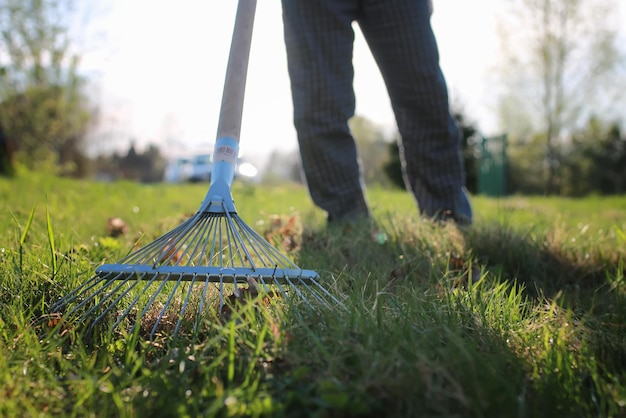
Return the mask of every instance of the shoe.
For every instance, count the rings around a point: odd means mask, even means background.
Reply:
[[[452,223],[460,227],[467,227],[472,225],[472,219],[466,216],[459,215],[455,214],[451,211],[447,210],[439,213],[436,215],[430,218],[433,222],[443,224]]]

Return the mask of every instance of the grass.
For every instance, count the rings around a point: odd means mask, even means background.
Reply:
[[[388,235],[386,243],[373,242],[367,227],[358,225],[349,230],[325,230],[322,213],[313,207],[304,189],[295,185],[272,188],[237,185],[233,192],[242,219],[277,240],[302,267],[318,271],[332,293],[344,303],[333,310],[299,308],[278,318],[265,311],[261,319],[249,305],[225,323],[209,315],[205,318],[210,331],[193,340],[187,338],[147,340],[139,334],[98,334],[87,338],[78,327],[61,335],[48,332],[46,323],[32,321],[46,313],[49,304],[92,276],[95,267],[125,255],[138,237],[155,238],[178,224],[185,214],[196,210],[206,193],[205,185],[141,185],[130,183],[100,184],[27,174],[13,180],[0,179],[0,351],[0,416],[89,416],[106,417],[225,416],[554,417],[618,417],[626,415],[626,283],[623,276],[626,251],[626,197],[575,200],[537,197],[474,198],[477,223],[466,231],[419,221],[412,199],[404,192],[372,189],[369,197],[378,226]],[[123,218],[130,231],[117,239],[106,236],[106,220],[114,215]],[[275,225],[292,217],[297,221],[286,230]]]

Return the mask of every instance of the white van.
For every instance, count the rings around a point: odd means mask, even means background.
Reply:
[[[189,182],[210,182],[213,165],[211,154],[198,154],[188,157],[179,157],[169,162],[166,166],[164,173],[164,181],[172,183]],[[253,164],[240,160],[238,162],[235,176],[247,181],[253,181],[257,180],[258,170]]]
[[[200,154],[194,156],[191,161],[191,171],[188,179],[187,180],[191,182],[199,182],[210,181],[213,165],[212,157],[211,154]]]
[[[186,157],[179,157],[167,163],[164,172],[164,181],[170,183],[175,183],[187,181],[188,178],[190,177],[192,168],[191,159]]]

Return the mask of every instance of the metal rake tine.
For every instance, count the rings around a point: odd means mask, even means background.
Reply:
[[[76,297],[84,291],[89,290],[95,286],[104,279],[98,276],[93,276],[92,278],[85,282],[80,286],[53,304],[50,308],[52,311],[56,311],[67,305],[71,301],[76,299]]]
[[[193,217],[186,220],[176,228],[168,232],[156,240],[152,242],[123,258],[119,263],[126,263],[130,264],[146,262],[150,259],[152,259],[162,251],[163,251],[162,243],[171,241],[172,239],[180,234],[180,230],[188,227],[188,225],[193,223]]]
[[[306,281],[295,278],[299,281],[300,285],[308,290],[314,297],[318,302],[327,307],[331,307],[330,306],[326,299],[319,294],[317,290],[318,289],[322,290],[322,294],[328,296],[338,306],[343,306],[343,304],[338,300],[323,287],[315,280],[312,281],[316,284],[316,289],[313,288]],[[304,296],[303,292],[299,291],[299,286],[293,282],[291,278],[286,277],[286,281],[290,284],[291,287],[305,303],[311,307],[313,307],[308,298]]]
[[[236,224],[241,232],[246,233],[242,235],[240,232],[241,241],[244,242],[244,247],[246,249],[245,242],[246,242],[251,245],[252,250],[259,259],[264,260],[271,259],[271,257],[266,250],[263,245],[265,240],[256,233],[253,229],[249,227],[238,217],[236,217]],[[262,243],[261,249],[258,249],[253,243]],[[247,251],[246,250],[246,254],[249,259],[253,259]],[[245,240],[242,236],[245,236]]]
[[[275,278],[273,278],[275,285],[279,288],[281,292],[284,296],[285,298],[288,294],[288,292],[284,289],[279,281]]]
[[[81,316],[83,317],[87,317],[94,313],[98,309],[110,298],[123,286],[127,284],[131,280],[127,276],[125,279],[119,280],[121,282],[111,290],[106,290],[108,291],[101,300],[97,303],[90,309],[86,313]],[[102,290],[106,289],[115,282],[114,280],[110,280],[102,287],[98,293],[100,295],[102,294]],[[116,302],[108,305],[104,312],[108,312],[115,304]],[[91,298],[94,298],[98,294],[94,293]],[[135,286],[137,282],[136,283],[130,286]]]
[[[207,239],[200,239],[202,240],[197,240],[196,244],[192,253],[194,261],[197,254],[197,264],[202,266],[202,258],[205,253],[207,245]],[[202,233],[203,237],[205,235],[204,233],[209,230],[211,223],[210,218],[206,218],[201,225],[203,226]]]
[[[212,235],[211,244],[210,251],[206,260],[206,264],[210,265],[214,262],[213,261],[216,256],[216,245],[218,232],[218,228],[214,228],[210,231],[213,233],[208,235]],[[216,221],[216,217],[211,217],[211,226],[215,226],[216,223],[219,224],[219,220]],[[207,242],[208,240],[211,237],[207,237]],[[221,237],[221,232],[220,235]]]
[[[268,293],[269,291],[268,285],[267,284],[263,276],[260,276],[258,279],[258,281],[262,284],[264,292]]]
[[[180,246],[188,239],[188,235],[193,229],[194,223],[189,221],[189,225],[185,227],[183,231],[177,234],[167,241],[166,248],[162,248],[159,250],[158,257],[154,259],[153,263],[153,267],[155,268],[160,265],[171,262],[176,254]],[[180,258],[183,258],[185,254],[183,253]],[[173,264],[177,264],[176,262]]]
[[[300,299],[304,301],[311,307],[313,307],[313,306],[310,302],[302,293],[299,289],[295,286],[294,285],[289,278],[290,277],[285,277],[286,281],[288,282],[290,286],[294,291],[300,298]]]
[[[139,284],[139,279],[135,281],[111,303],[107,307],[91,324],[90,327],[91,329],[97,323],[115,306]],[[130,281],[124,281],[124,283],[128,283]],[[115,289],[117,290],[123,283]],[[113,293],[116,291],[114,289]],[[144,276],[146,275],[142,275],[142,277]],[[131,306],[132,308],[132,303]]]
[[[91,301],[95,299],[101,292],[94,292],[85,299],[71,309],[65,316],[71,317],[76,312]],[[90,290],[98,284],[105,280],[105,284],[101,286],[99,290],[106,289],[110,285],[111,285],[116,281],[117,277],[122,276],[119,274],[117,275],[113,275],[113,278],[102,278],[98,277],[99,281],[95,283],[87,289],[75,296],[78,297],[88,290]],[[87,312],[93,312],[93,308]],[[86,314],[80,316],[86,316]]]
[[[223,241],[224,237],[223,236],[224,234],[221,220],[218,219],[217,223],[218,227],[217,229],[218,233],[218,239],[219,237],[218,245],[220,247],[218,255],[217,253],[218,259],[219,267],[223,267],[223,260],[221,247],[223,246]]]
[[[154,282],[157,279],[158,275],[153,275],[153,277],[145,284],[143,289],[139,293],[133,300],[126,309],[119,317],[110,329],[112,331],[125,319],[132,309],[137,303],[141,297],[148,289]]]
[[[143,318],[156,299],[163,289],[168,282],[171,275],[171,273],[168,273],[166,277],[163,279],[156,292],[154,292],[147,303],[144,307],[141,313],[138,317],[138,321],[136,321],[133,327],[133,331],[134,331],[140,322],[140,318]]]
[[[242,264],[245,264],[245,260],[249,260],[248,261],[254,270],[256,267],[253,258],[246,247],[245,242],[241,234],[237,228],[238,224],[238,217],[236,216],[234,217],[227,213],[226,215],[228,228],[227,231],[231,231],[232,235],[236,238],[237,246],[237,253]],[[246,258],[242,257],[242,251],[245,257]]]
[[[214,262],[216,243],[216,236],[217,232],[214,226],[219,220],[216,221],[216,217],[212,216],[209,219],[207,230],[207,237],[204,242],[198,261],[199,265],[210,265]]]
[[[261,260],[267,260],[271,259],[271,257],[263,247],[259,248],[253,245],[251,245],[252,251],[257,258]],[[250,254],[250,253],[247,249],[247,247],[244,242],[243,246],[245,250],[246,255],[251,261],[253,258]],[[252,240],[251,242],[251,237],[245,234],[246,240],[249,244],[253,244]],[[251,262],[251,263],[254,269],[255,268],[254,263]],[[242,240],[243,242],[243,237]]]
[[[193,245],[193,250],[191,246],[184,249],[183,253],[181,255],[180,259],[184,258],[185,256],[189,257],[189,261],[193,262],[195,258],[196,250],[201,241],[202,240],[197,238],[203,236],[205,220],[207,218],[202,216],[197,219],[201,222],[199,226],[197,223],[193,226],[196,227],[192,232],[191,229],[185,237],[186,239],[181,244],[188,242]],[[178,264],[178,262],[174,264]]]
[[[322,286],[315,280],[313,280],[317,289],[319,289],[322,293],[324,295],[328,297],[335,303],[342,306],[343,304],[331,294]],[[327,306],[329,306],[325,299],[320,297],[315,289],[309,285],[306,281],[300,280],[301,285],[305,287],[311,291],[315,296],[318,300],[320,302]]]
[[[201,215],[198,213],[188,219],[182,224],[168,234],[153,242],[151,250],[155,250],[157,258],[152,255],[154,265],[156,266],[172,260],[173,255],[175,254],[178,247],[184,244],[189,238],[189,234],[194,232],[194,228],[197,221]],[[164,240],[169,247],[166,251],[161,244]],[[164,253],[168,257],[163,257]]]
[[[256,248],[247,245],[249,241],[246,235],[242,233],[241,229],[239,228],[239,224],[238,217],[234,217],[237,221],[230,225],[234,235],[237,239],[238,247],[238,254],[242,265],[244,265],[247,260],[253,270],[257,268],[257,262],[261,264],[265,261],[256,250]],[[257,259],[255,263],[255,255]]]
[[[223,279],[223,275],[220,275],[219,286],[219,313],[221,316],[221,311],[224,305],[224,294],[223,290],[224,284]],[[235,287],[237,285],[236,280],[234,283]]]
[[[182,276],[179,276],[178,280],[174,284],[174,288],[172,289],[168,298],[156,320],[154,325],[150,333],[150,338],[153,339],[157,328],[171,303],[176,292],[182,280]]]
[[[305,283],[301,284],[307,288],[309,294],[313,295],[314,299],[323,306],[327,308],[334,307],[340,307],[344,305],[329,293],[325,293],[325,289],[319,286],[312,287]],[[325,297],[326,296],[330,297],[330,301]],[[331,305],[330,302],[333,302],[334,305]]]
[[[280,261],[282,265],[289,265],[294,264],[288,258],[274,247],[261,236],[257,232],[244,222],[240,220],[241,227],[246,233],[247,240],[252,246],[255,251],[257,250],[255,243],[260,245],[263,253],[267,258],[268,260],[272,260],[274,256]],[[262,257],[259,255],[260,259]]]
[[[185,313],[186,311],[187,306],[191,296],[193,288],[193,285],[195,282],[197,275],[194,274],[193,278],[188,286],[188,290],[182,306],[180,312],[178,320],[174,331],[174,335],[177,335]]]
[[[201,315],[203,311],[206,295],[209,285],[209,278],[210,277],[206,276],[202,292],[201,298],[199,303],[198,312],[196,316],[196,319],[194,323],[194,334],[196,334],[198,329],[199,324]]]
[[[241,254],[241,249],[240,242],[237,238],[236,231],[232,226],[232,218],[229,212],[225,212],[225,227],[226,237],[228,245],[230,255],[229,260],[229,266],[233,268],[236,264],[235,261],[237,256],[242,265],[245,264],[245,260]],[[254,263],[251,257],[250,258],[246,252],[247,260],[251,263],[254,269]],[[244,253],[247,250],[243,249]]]

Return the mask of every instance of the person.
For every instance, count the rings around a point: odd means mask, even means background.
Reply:
[[[352,62],[354,38],[353,22],[357,22],[380,70],[388,92],[401,139],[399,145],[405,183],[414,196],[421,215],[435,220],[452,221],[460,225],[469,225],[472,221],[472,210],[469,197],[464,187],[465,176],[460,146],[461,136],[460,131],[450,112],[447,86],[439,64],[438,46],[431,25],[432,3],[427,0],[282,0],[284,35],[294,111],[293,119],[297,134],[302,166],[310,196],[316,205],[327,212],[328,224],[372,217],[365,196],[357,148],[347,123],[355,113],[354,73]]]
[[[13,160],[14,148],[13,143],[5,133],[1,122],[0,125],[0,176],[11,176],[14,172],[13,164]]]

